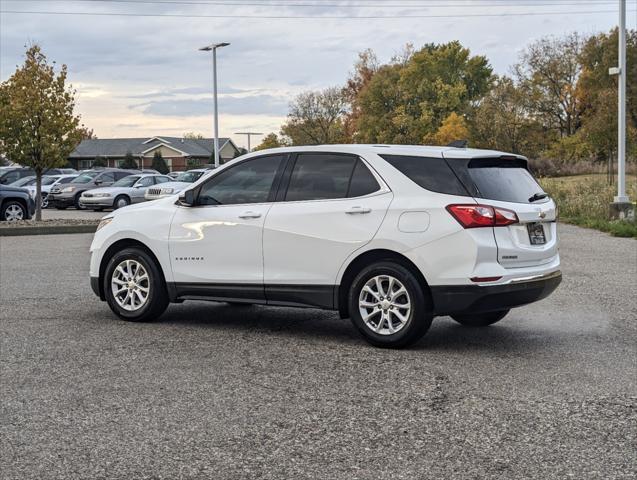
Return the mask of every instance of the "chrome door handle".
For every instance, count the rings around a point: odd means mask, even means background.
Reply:
[[[371,212],[371,208],[358,206],[354,206],[345,212],[347,214],[364,214],[369,213]]]
[[[261,213],[252,211],[248,211],[239,215],[239,218],[246,219],[255,218],[259,218],[261,217]]]

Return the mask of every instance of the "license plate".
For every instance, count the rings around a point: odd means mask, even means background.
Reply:
[[[544,229],[542,223],[536,222],[538,223],[531,223],[527,224],[528,231],[530,243],[532,245],[541,245],[546,243],[546,239]]]

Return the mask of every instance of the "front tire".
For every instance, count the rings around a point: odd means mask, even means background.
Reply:
[[[476,314],[454,315],[451,316],[454,320],[464,326],[475,327],[485,327],[495,323],[501,320],[511,311],[507,308],[506,310],[491,312]]]
[[[107,302],[114,313],[121,318],[128,321],[142,322],[156,320],[166,309],[169,302],[165,283],[162,273],[153,258],[141,248],[131,247],[116,253],[108,262],[102,282]]]
[[[370,344],[378,347],[393,348],[402,348],[417,342],[427,331],[431,324],[433,316],[430,302],[417,279],[406,267],[391,261],[383,261],[371,265],[362,270],[354,280],[350,289],[348,302],[351,319],[354,325]]]
[[[119,195],[121,196],[116,197],[113,204],[113,210],[118,209],[130,205],[131,201],[128,197],[124,195]]]
[[[28,215],[25,207],[18,201],[11,200],[4,203],[0,212],[0,218],[1,220],[10,222],[23,220],[27,219]]]

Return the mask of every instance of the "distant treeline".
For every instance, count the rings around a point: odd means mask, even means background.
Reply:
[[[550,168],[564,168],[579,162],[595,165],[613,158],[617,143],[617,77],[609,76],[608,69],[617,65],[618,34],[614,31],[587,37],[572,33],[560,38],[547,37],[530,44],[520,53],[518,62],[510,68],[510,75],[495,75],[486,56],[473,55],[457,41],[444,44],[428,44],[417,50],[410,45],[384,65],[371,50],[362,51],[345,86],[301,93],[291,104],[288,116],[279,133],[268,134],[259,148],[293,144],[350,143],[445,144],[453,140],[468,139],[470,146],[496,149],[525,155]],[[631,30],[627,34],[628,92],[627,119],[629,160],[637,157],[637,31]]]

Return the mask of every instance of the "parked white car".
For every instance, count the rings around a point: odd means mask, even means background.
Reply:
[[[333,145],[312,147],[292,147],[255,152],[228,163],[175,197],[170,197],[115,212],[102,220],[91,244],[90,276],[93,290],[120,318],[132,321],[156,320],[172,302],[194,299],[332,309],[349,318],[368,341],[376,346],[401,347],[417,341],[428,329],[434,316],[449,315],[461,324],[474,327],[491,325],[505,317],[510,309],[542,299],[555,290],[561,281],[556,222],[556,206],[528,171],[525,157],[494,151],[447,147],[368,145]]]
[[[145,196],[145,200],[154,200],[177,194],[187,188],[193,183],[201,178],[201,176],[212,171],[208,169],[194,169],[182,172],[169,182],[146,189]]]
[[[110,186],[87,190],[83,192],[79,200],[80,206],[84,208],[90,208],[96,211],[100,211],[106,208],[118,209],[127,206],[131,204],[145,201],[144,195],[147,189],[156,185],[160,185],[171,181],[170,177],[164,175],[150,174],[136,174],[129,175],[117,181]]]
[[[52,188],[65,185],[69,183],[79,175],[76,174],[63,174],[59,175],[46,175],[42,177],[42,184],[41,188],[42,196],[42,201],[41,208],[48,208],[48,196]],[[25,187],[29,190],[31,197],[35,199],[37,188],[34,181]]]

